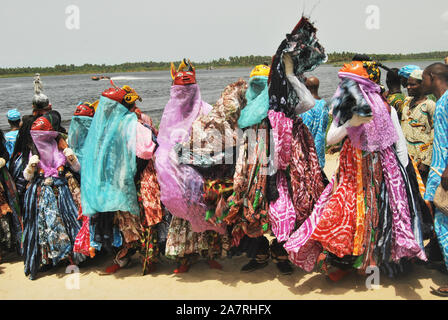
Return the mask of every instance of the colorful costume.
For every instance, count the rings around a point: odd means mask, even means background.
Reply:
[[[100,250],[112,251],[112,247],[121,247],[120,251],[116,254],[114,268],[122,267],[130,261],[130,257],[135,251],[136,243],[140,247],[140,242],[143,236],[143,229],[140,218],[142,213],[137,192],[136,182],[141,176],[144,167],[138,169],[138,161],[143,161],[151,159],[156,145],[153,139],[153,133],[150,126],[145,126],[144,121],[139,121],[142,117],[140,110],[135,106],[135,102],[142,99],[129,85],[118,89],[111,80],[113,87],[103,92],[97,107],[82,149],[81,184],[81,199],[83,216],[89,216],[90,247]],[[84,244],[84,255],[87,247],[87,236],[78,235]]]
[[[324,188],[322,173],[319,163],[312,135],[301,119],[297,115],[304,113],[313,107],[315,103],[314,98],[299,79],[303,79],[303,72],[311,71],[325,61],[327,57],[323,48],[316,39],[316,28],[303,16],[294,29],[281,44],[274,57],[271,71],[269,92],[270,98],[270,109],[268,113],[274,136],[275,150],[275,162],[277,166],[277,171],[274,177],[274,184],[269,190],[270,195],[269,218],[272,226],[272,230],[278,241],[288,250],[284,245],[293,233],[308,217],[311,213],[314,205]],[[292,74],[287,74],[282,62],[285,54],[291,54],[294,66]],[[299,256],[293,252],[289,252],[289,260],[296,264],[307,259],[306,255]]]
[[[406,259],[416,257],[422,260],[426,260],[423,244],[422,225],[422,203],[415,178],[409,175],[415,172],[407,156],[406,148],[396,113],[380,95],[380,87],[375,82],[379,81],[379,73],[370,71],[373,63],[369,61],[354,61],[343,66],[339,74],[341,84],[332,103],[334,120],[328,136],[336,135],[337,130],[348,136],[341,151],[339,169],[321,195],[311,215],[290,238],[285,246],[286,250],[301,256],[308,255],[304,261],[298,265],[308,271],[312,270],[321,251],[326,252],[326,263],[345,269],[356,268],[362,273],[370,266],[378,266],[392,276],[400,272]],[[354,116],[373,117],[369,122],[353,127],[346,121]],[[351,90],[343,90],[343,85]],[[397,151],[393,146],[395,142],[397,146]]]
[[[213,108],[202,101],[196,81],[194,68],[189,61],[184,60],[177,71],[172,67],[173,85],[171,89],[171,97],[164,111],[161,122],[158,140],[160,146],[156,154],[156,168],[161,190],[161,200],[165,207],[173,216],[168,230],[165,253],[167,257],[178,260],[180,266],[175,272],[183,272],[187,271],[193,257],[204,256],[210,263],[224,254],[226,245],[225,226],[215,215],[216,206],[229,192],[229,171],[232,167],[224,164],[225,148],[225,141],[230,141],[230,149],[236,144],[233,129],[241,103],[239,93],[245,85],[244,81],[240,81],[227,87],[222,97]]]
[[[203,200],[204,180],[197,170],[190,166],[179,162],[175,146],[180,143],[188,142],[193,122],[202,115],[207,115],[213,108],[201,99],[199,88],[195,80],[195,70],[186,66],[177,71],[172,67],[173,84],[171,88],[170,99],[165,107],[160,124],[158,139],[159,146],[155,154],[155,166],[160,187],[162,203],[173,216],[190,221],[193,232],[202,232],[208,230],[214,230],[224,234],[224,228],[210,223],[205,220],[207,207]]]
[[[35,147],[31,149],[35,154],[31,157],[24,171],[24,178],[32,183],[25,192],[24,203],[24,230],[23,241],[25,264],[25,274],[31,279],[35,279],[40,267],[51,264],[56,265],[62,260],[67,259],[76,263],[83,262],[84,256],[72,252],[75,239],[82,225],[77,220],[78,208],[72,196],[65,174],[68,166],[75,171],[79,171],[79,163],[60,135],[61,125],[61,119],[59,113],[52,110],[48,111],[48,99],[42,99],[41,93],[37,91],[33,101],[34,113],[40,115],[33,123],[30,133]],[[35,101],[42,101],[41,105]]]

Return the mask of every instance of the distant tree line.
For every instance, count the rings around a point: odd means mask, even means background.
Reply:
[[[165,70],[170,68],[170,62],[158,62],[150,61],[148,62],[129,62],[115,65],[95,64],[85,64],[77,67],[73,64],[67,65],[56,65],[53,67],[28,67],[6,68],[0,68],[0,76],[12,76],[29,75],[37,73],[44,74],[81,74],[85,73],[98,74],[116,73],[123,72],[134,72],[160,70]],[[265,63],[270,64],[272,56],[257,56],[251,55],[249,56],[237,56],[233,57],[216,59],[208,62],[198,62],[192,61],[197,68],[247,67]],[[379,61],[408,60],[441,60],[448,55],[448,51],[406,54],[370,54],[371,57]],[[329,53],[327,63],[334,64],[350,61],[355,54],[352,52],[342,52],[340,53]],[[178,65],[180,61],[173,62]]]

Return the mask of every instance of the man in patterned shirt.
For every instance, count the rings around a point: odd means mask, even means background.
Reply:
[[[448,190],[448,66],[442,63],[434,63],[426,68],[422,77],[423,94],[434,94],[437,99],[436,108],[434,116],[434,138],[432,160],[426,187],[425,200],[433,201],[436,189],[441,185],[444,190]],[[445,215],[436,207],[434,221],[434,227],[443,255],[446,267],[448,265],[448,216]],[[437,289],[431,288],[433,294],[448,297],[448,286],[443,286]]]
[[[401,121],[401,126],[407,142],[408,153],[416,163],[425,185],[428,176],[432,158],[432,147],[434,136],[434,129],[433,118],[435,110],[435,102],[430,99],[423,93],[422,86],[422,70],[414,70],[411,74],[408,80],[407,87],[409,97],[404,100]]]
[[[401,118],[402,108],[403,103],[405,96],[401,90],[401,80],[399,74],[398,75],[399,70],[397,68],[393,68],[388,71],[386,78],[386,83],[389,90],[384,94],[389,104],[396,109],[399,119]]]

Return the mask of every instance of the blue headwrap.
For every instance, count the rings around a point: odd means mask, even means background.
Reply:
[[[415,65],[406,65],[399,70],[398,75],[401,76],[402,76],[408,79],[409,78],[411,73],[416,70],[421,70],[420,67],[419,67]]]
[[[21,115],[19,111],[16,109],[12,109],[7,112],[7,116],[8,120],[12,121],[16,121],[21,119]]]

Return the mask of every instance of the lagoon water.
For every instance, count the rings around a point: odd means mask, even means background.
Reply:
[[[54,110],[61,112],[64,125],[68,131],[69,122],[78,103],[85,101],[93,102],[99,98],[102,91],[110,87],[109,80],[92,81],[90,73],[82,75],[56,76],[40,76],[44,86],[44,92],[49,98]],[[169,71],[153,71],[150,72],[104,74],[111,77],[118,86],[128,85],[132,87],[139,93],[143,100],[137,104],[143,112],[151,116],[155,122],[159,122],[165,106],[169,99],[171,80]],[[7,131],[9,127],[6,116],[7,109],[18,108],[23,115],[31,114],[31,103],[33,95],[33,77],[21,77],[17,78],[0,78],[0,128]],[[197,79],[203,100],[211,104],[215,103],[218,99],[225,86],[241,78],[248,80],[251,68],[233,68],[231,69],[197,70]],[[337,74],[339,68],[329,65],[323,65],[307,75],[316,75],[320,80],[320,96],[328,101],[334,93],[339,82]],[[417,62],[402,62],[384,63],[389,67],[395,67],[399,68],[407,64],[414,64],[423,68],[433,62],[427,61],[419,61]],[[383,83],[385,79],[385,71],[382,75]]]

